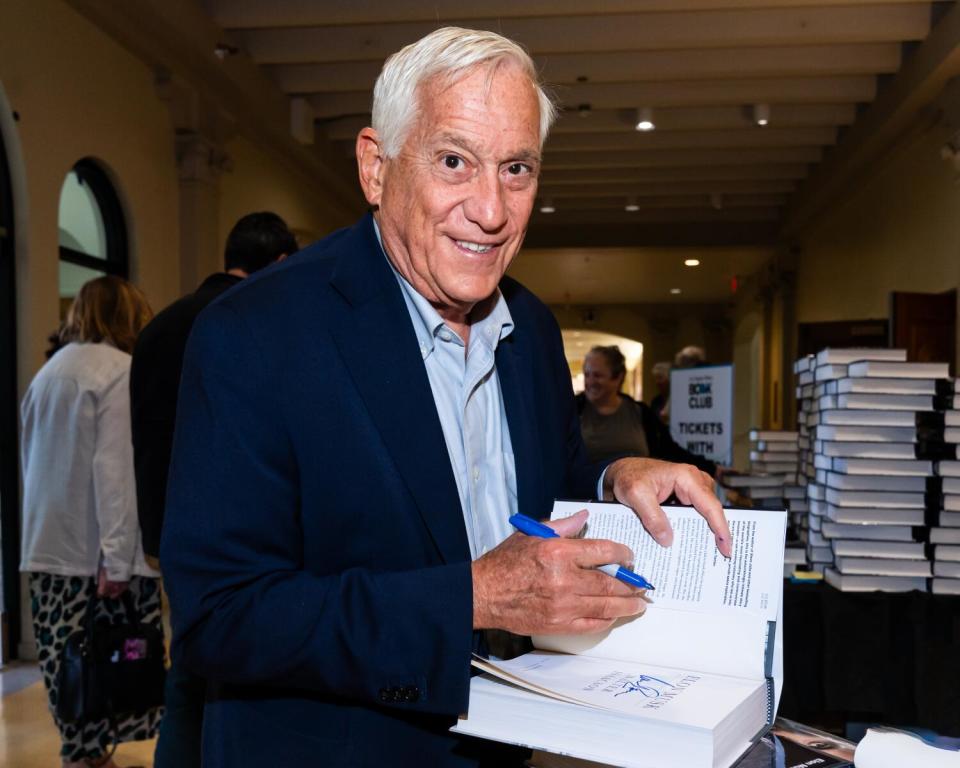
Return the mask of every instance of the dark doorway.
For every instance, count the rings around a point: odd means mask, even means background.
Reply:
[[[891,316],[892,320],[891,339],[893,347],[906,349],[909,361],[928,362],[949,362],[951,375],[956,373],[956,334],[957,290],[941,293],[920,293],[892,292],[891,297]]]
[[[19,470],[17,428],[18,411],[17,407],[14,225],[12,191],[3,138],[0,133],[0,565],[2,569],[3,597],[2,645],[4,661],[17,656],[16,646],[20,638],[20,595],[19,560],[20,542],[19,509]]]
[[[801,323],[798,327],[798,358],[810,354],[815,354],[825,347],[850,347],[883,348],[889,346],[889,324],[887,319],[869,319],[865,320]]]

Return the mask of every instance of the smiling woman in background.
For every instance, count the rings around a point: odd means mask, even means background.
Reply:
[[[585,357],[583,369],[585,391],[577,396],[582,436],[590,462],[596,462],[627,456],[646,457],[693,465],[712,476],[717,475],[717,466],[714,462],[689,452],[675,442],[652,408],[621,392],[626,372],[625,359],[619,348],[614,346],[594,346]]]

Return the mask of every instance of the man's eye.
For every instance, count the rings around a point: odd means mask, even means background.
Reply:
[[[512,175],[522,175],[531,172],[531,167],[524,163],[512,163],[507,168],[508,173]]]
[[[447,155],[443,157],[442,162],[447,169],[458,170],[462,168],[464,164],[462,158],[455,155]]]

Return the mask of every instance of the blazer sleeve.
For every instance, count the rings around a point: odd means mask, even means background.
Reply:
[[[652,458],[678,463],[692,464],[713,477],[716,475],[716,463],[701,456],[689,452],[674,441],[668,427],[662,423],[653,409],[644,403],[634,401],[636,407],[640,409],[642,422],[646,435]]]
[[[171,604],[175,640],[186,666],[210,680],[244,686],[272,686],[302,689],[324,696],[405,709],[454,715],[467,710],[472,642],[472,581],[469,561],[394,572],[384,563],[362,563],[339,572],[320,574],[304,567],[299,474],[323,472],[323,467],[300,466],[294,444],[295,406],[284,401],[283,377],[296,376],[296,371],[282,370],[260,351],[246,321],[227,301],[206,308],[193,329],[184,361],[161,553]],[[333,499],[328,509],[310,511],[333,517],[342,513]],[[350,519],[336,518],[336,530],[350,532]],[[316,401],[300,407],[324,407],[324,394],[318,391]],[[355,530],[355,537],[377,535],[377,531]],[[308,439],[326,440],[332,437],[318,434]]]

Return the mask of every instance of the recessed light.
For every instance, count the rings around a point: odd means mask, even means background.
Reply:
[[[671,294],[676,295],[681,294],[681,291],[682,292],[680,288],[671,288],[670,291]]]
[[[637,111],[635,127],[637,131],[646,132],[654,130],[655,126],[653,119],[653,113],[651,107],[643,107]]]
[[[628,197],[627,202],[624,208],[625,212],[636,212],[640,209],[635,197]]]
[[[770,106],[767,104],[756,104],[753,108],[753,117],[756,124],[762,127],[768,125],[770,120]]]
[[[546,198],[540,207],[540,212],[546,214],[551,214],[555,212],[556,208],[553,203],[552,199]]]
[[[695,258],[690,258],[684,260],[684,265],[688,267],[695,267],[700,265],[700,260]]]

